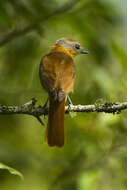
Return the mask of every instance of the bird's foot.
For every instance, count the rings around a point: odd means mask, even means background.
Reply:
[[[69,96],[67,94],[67,99],[69,103],[68,107],[70,111],[69,112],[69,113],[72,118],[76,116],[76,112],[71,111],[71,108],[74,106]]]

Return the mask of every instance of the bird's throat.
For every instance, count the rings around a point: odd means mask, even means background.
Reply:
[[[57,44],[55,44],[51,50],[51,52],[62,52],[69,56],[73,58],[75,56],[76,56],[75,52],[70,49],[72,48],[65,47],[61,45]]]

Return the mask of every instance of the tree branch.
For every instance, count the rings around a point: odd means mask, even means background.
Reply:
[[[37,118],[38,122],[39,121],[43,126],[44,124],[41,118],[39,117],[43,115],[44,116],[48,114],[48,108],[44,106],[45,107],[40,106],[36,106],[36,102],[38,102],[33,98],[32,100],[28,102],[23,105],[17,106],[10,106],[0,105],[0,114],[4,115],[11,114],[24,114],[31,115]],[[65,107],[65,111],[66,113],[75,112],[87,112],[85,113],[92,112],[100,112],[118,114],[122,112],[120,111],[127,109],[127,102],[119,103],[119,102],[117,103],[106,103],[102,104],[84,105],[70,105]]]
[[[0,47],[2,47],[3,46],[17,37],[19,37],[26,34],[35,29],[40,25],[41,25],[49,19],[53,17],[57,16],[68,11],[70,9],[77,3],[82,0],[72,0],[72,1],[67,3],[57,10],[45,17],[44,19],[40,19],[35,22],[37,23],[28,24],[30,25],[23,27],[25,28],[19,29],[17,29],[9,33],[4,35],[4,36],[0,38]]]

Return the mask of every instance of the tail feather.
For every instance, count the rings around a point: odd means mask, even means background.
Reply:
[[[62,147],[64,144],[64,123],[65,107],[65,102],[66,98],[65,98],[60,102],[57,101],[50,98],[49,112],[48,119],[48,123],[46,131],[46,139],[45,137],[47,144],[48,142],[49,146],[55,146]]]

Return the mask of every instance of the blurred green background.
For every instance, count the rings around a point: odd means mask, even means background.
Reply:
[[[80,42],[83,47],[89,50],[89,55],[82,55],[75,58],[77,74],[76,79],[74,93],[70,94],[73,104],[92,104],[101,99],[102,102],[112,102],[127,101],[127,16],[127,0],[40,0],[5,0],[0,2],[0,104],[9,105],[21,105],[28,101],[34,97],[38,100],[38,104],[44,105],[47,95],[43,90],[40,84],[38,73],[40,60],[42,56],[49,52],[51,47],[57,39],[64,37],[71,38]],[[76,117],[72,118],[67,114],[65,118],[66,142],[64,148],[51,148],[44,144],[43,140],[45,129],[35,118],[27,115],[13,115],[9,116],[5,115],[0,115],[0,162],[8,165],[20,171],[25,176],[23,181],[17,176],[11,175],[5,170],[0,170],[0,190],[38,190],[127,190],[127,113],[125,110],[121,115],[116,115],[100,113],[78,113]]]

